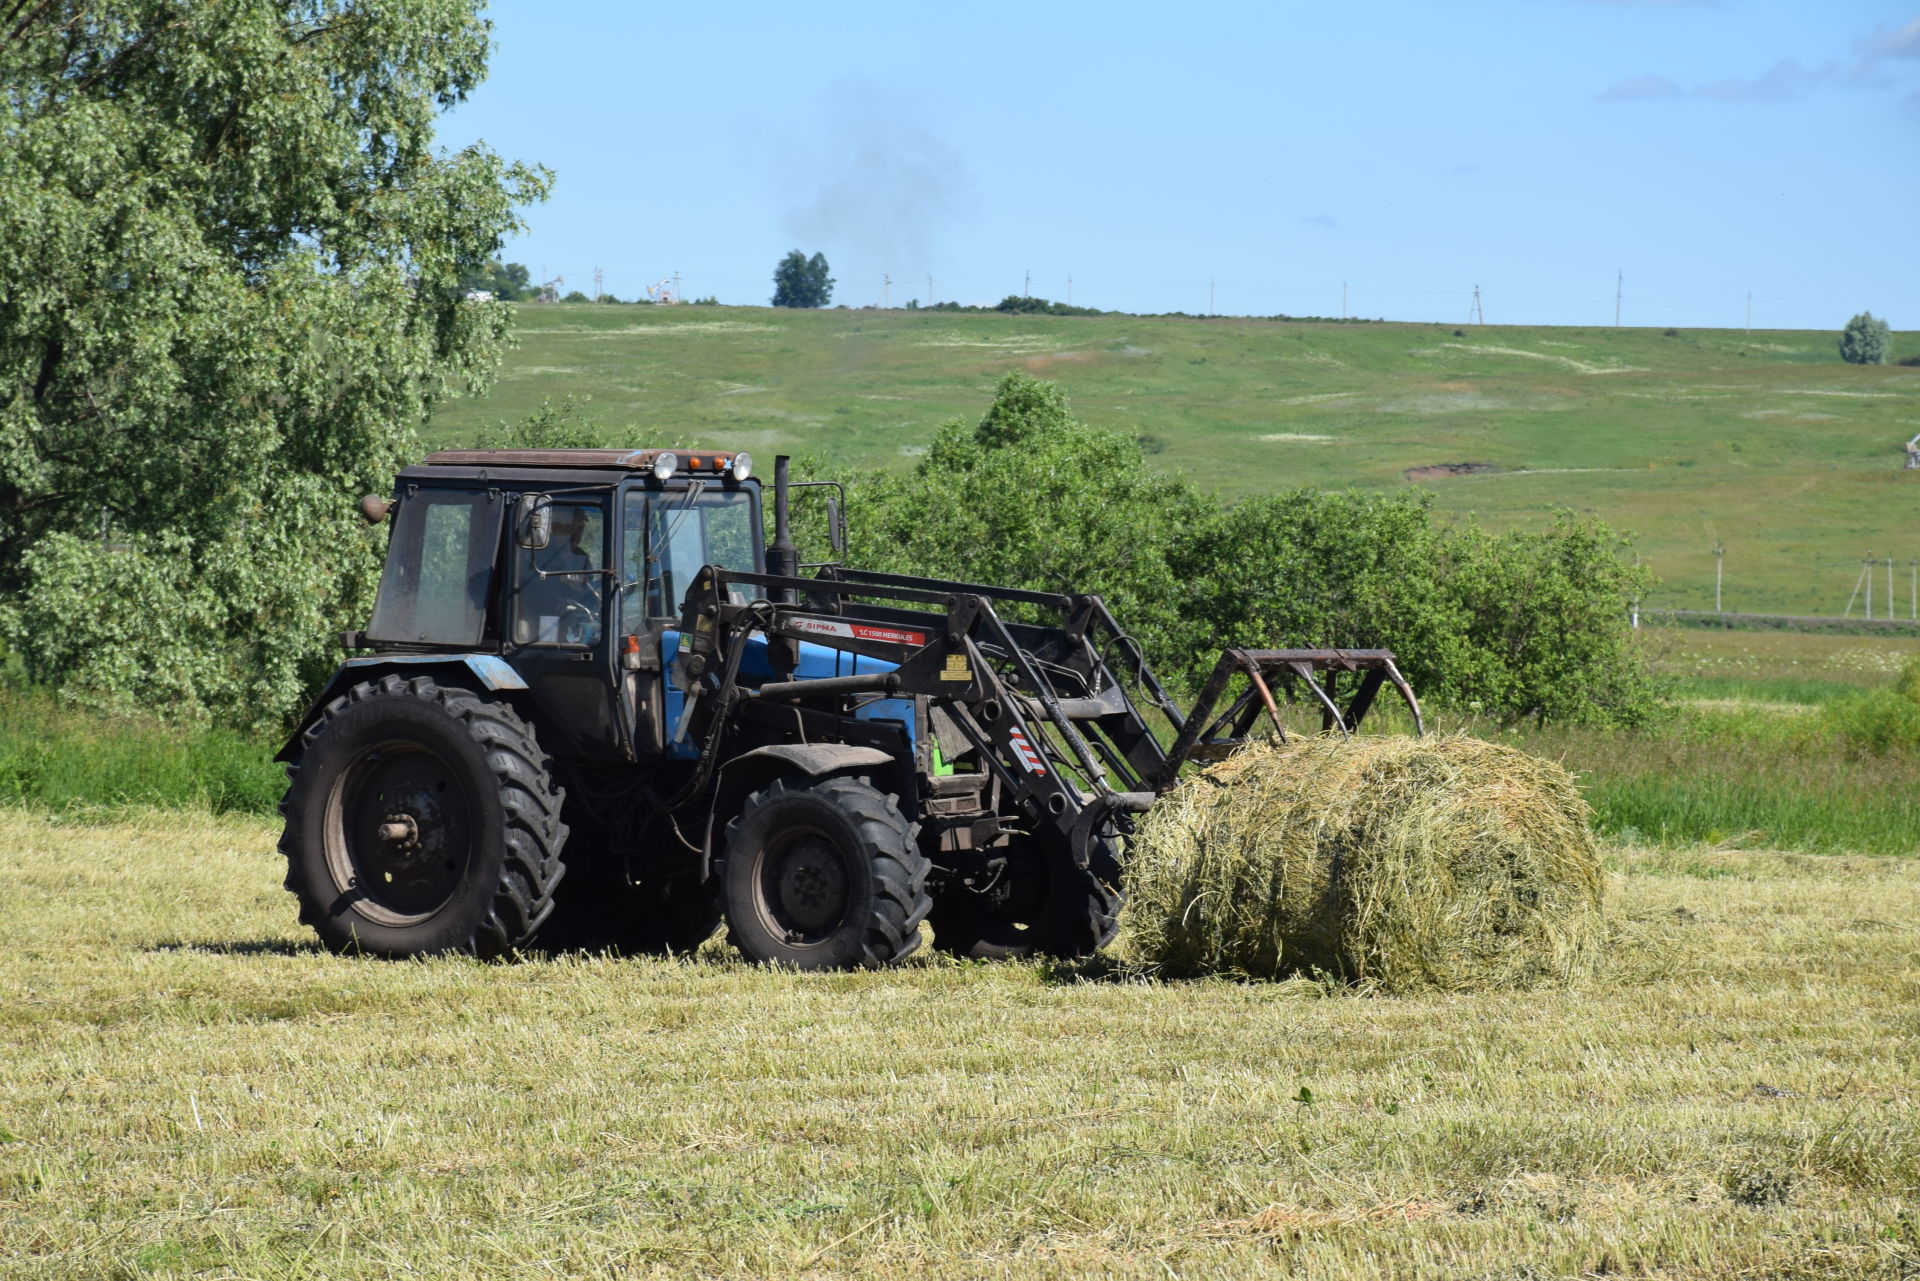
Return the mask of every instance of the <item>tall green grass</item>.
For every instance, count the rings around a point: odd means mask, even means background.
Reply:
[[[103,716],[65,705],[48,694],[34,690],[0,689],[0,803],[61,811],[142,806],[262,815],[273,815],[286,783],[283,768],[271,759],[278,745],[224,728],[167,725],[157,720]]]
[[[1666,726],[1650,732],[1537,731],[1517,740],[1529,750],[1557,758],[1580,774],[1598,831],[1613,839],[1666,845],[1711,844],[1831,852],[1910,854],[1920,851],[1920,798],[1912,784],[1920,769],[1920,753],[1896,742],[1877,750],[1854,735],[1847,703],[1829,703],[1817,713],[1787,714],[1761,708],[1687,709]]]

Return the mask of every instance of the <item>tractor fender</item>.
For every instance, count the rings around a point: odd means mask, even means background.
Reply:
[[[874,766],[892,763],[893,757],[881,749],[841,744],[777,744],[753,749],[728,761],[723,768],[729,770],[742,762],[758,758],[766,758],[785,763],[812,777],[863,766]]]
[[[720,768],[702,848],[702,879],[711,873],[717,844],[724,844],[726,828],[747,796],[779,777],[796,773],[816,777],[862,768],[888,767],[897,764],[893,755],[877,748],[843,744],[776,744],[753,749],[728,760]]]
[[[288,763],[297,753],[305,733],[320,717],[327,705],[357,683],[375,678],[390,671],[420,671],[425,674],[437,669],[460,668],[459,683],[472,684],[492,692],[526,691],[529,687],[518,672],[501,657],[489,654],[445,653],[441,654],[390,654],[349,659],[340,666],[303,715],[287,741],[274,760]]]

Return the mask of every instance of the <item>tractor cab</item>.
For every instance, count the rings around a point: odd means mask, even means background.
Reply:
[[[666,747],[664,671],[669,662],[682,599],[700,568],[709,564],[748,573],[765,571],[759,486],[748,454],[736,450],[444,450],[401,472],[391,507],[393,529],[376,604],[366,631],[349,639],[380,651],[382,661],[470,655],[469,667],[525,689],[540,711],[552,751],[567,756],[615,761],[659,755]],[[759,596],[759,588],[736,588],[739,605]]]

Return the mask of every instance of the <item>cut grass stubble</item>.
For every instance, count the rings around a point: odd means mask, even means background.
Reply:
[[[319,953],[294,922],[265,823],[163,815],[100,827],[0,811],[0,1037],[0,1277],[229,1275],[327,1278],[584,1276],[1159,1277],[1559,1275],[1897,1277],[1920,1261],[1910,1204],[1920,1179],[1920,1072],[1913,1027],[1920,864],[1894,860],[1632,850],[1619,861],[1609,897],[1615,925],[1659,947],[1616,942],[1605,976],[1570,990],[1371,997],[1309,983],[1052,982],[1034,965],[923,962],[873,974],[793,976],[708,957],[689,963],[568,956],[498,966],[455,959],[393,964]]]

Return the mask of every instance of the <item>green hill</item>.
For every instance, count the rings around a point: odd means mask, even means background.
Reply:
[[[1907,612],[1910,559],[1920,555],[1914,496],[1920,473],[1903,471],[1901,444],[1920,430],[1920,367],[1850,367],[1837,358],[1837,332],[1625,329],[1323,323],[1112,316],[1079,318],[901,311],[784,311],[758,308],[568,305],[519,307],[519,342],[489,398],[448,403],[427,432],[431,444],[461,443],[572,392],[614,436],[656,430],[688,442],[814,454],[842,466],[908,466],[944,417],[977,418],[1001,374],[1017,369],[1061,382],[1081,418],[1137,436],[1158,462],[1230,497],[1296,485],[1431,488],[1443,510],[1529,526],[1566,506],[1639,534],[1641,554],[1664,581],[1653,605],[1712,608],[1714,542],[1724,542],[1727,610],[1835,614],[1845,605],[1866,551],[1896,556],[1896,599]],[[1896,334],[1893,357],[1920,355],[1920,337]],[[1884,604],[1885,570],[1876,581],[1876,614]]]

